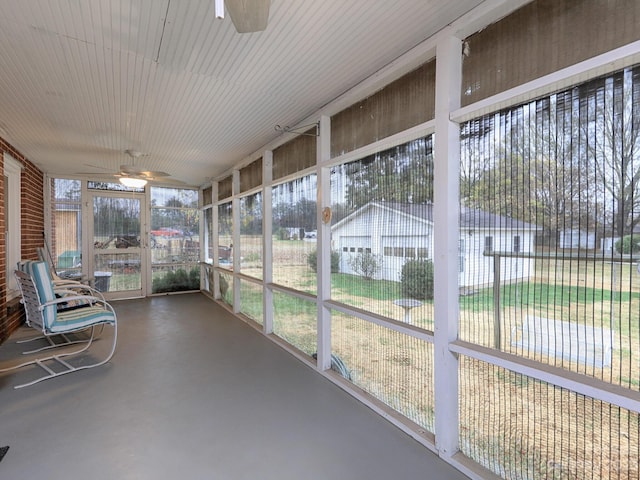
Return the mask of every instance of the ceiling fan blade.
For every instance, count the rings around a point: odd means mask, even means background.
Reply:
[[[266,29],[268,21],[271,0],[225,0],[225,4],[230,17],[238,33],[248,33],[262,31]]]
[[[144,176],[152,178],[167,177],[171,176],[169,175],[171,174],[161,171],[140,171],[139,173]]]
[[[82,164],[85,166],[91,168],[99,169],[101,170],[108,171],[111,170],[104,167],[91,164]]]
[[[150,178],[148,179],[151,184],[161,184],[176,185],[176,186],[180,185],[184,185],[186,184],[182,181],[178,180],[174,178],[166,177],[159,177],[155,178]]]
[[[112,175],[117,178],[121,178],[125,177],[143,179],[153,184],[164,183],[178,185],[184,185],[184,182],[173,178],[168,174],[164,172],[146,172],[134,173],[120,172]],[[163,175],[144,175],[148,173],[151,174],[161,173]]]
[[[118,178],[126,177],[143,179],[147,181],[152,184],[165,184],[180,185],[184,185],[184,182],[167,176],[155,177],[149,177],[141,175],[121,174],[114,175]]]
[[[120,165],[120,173],[125,174],[132,175],[136,175],[148,177],[166,177],[171,175],[167,173],[160,171],[154,171],[144,170],[143,168],[132,165]]]

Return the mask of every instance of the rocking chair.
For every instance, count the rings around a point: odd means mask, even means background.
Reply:
[[[115,351],[117,340],[117,321],[115,312],[111,305],[102,299],[91,295],[79,295],[70,291],[68,296],[57,297],[53,285],[46,262],[34,262],[31,266],[31,275],[16,269],[15,274],[21,291],[27,318],[27,324],[33,328],[40,330],[45,337],[55,335],[78,332],[91,328],[91,337],[81,348],[32,360],[18,365],[0,370],[0,372],[6,372],[30,365],[38,365],[46,371],[45,375],[33,381],[13,387],[20,388],[32,385],[38,382],[73,372],[103,365],[111,359]],[[113,342],[105,359],[93,363],[79,366],[75,366],[66,360],[88,350],[94,341],[95,327],[110,324],[113,328]],[[83,302],[85,307],[75,309],[58,311],[57,305],[64,302]],[[44,363],[49,361],[53,361],[60,365],[63,369],[54,370]]]

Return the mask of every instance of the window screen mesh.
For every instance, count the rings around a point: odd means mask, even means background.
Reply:
[[[263,290],[261,285],[244,280],[240,280],[240,312],[260,324],[263,324]]]
[[[302,134],[273,150],[273,168],[272,179],[277,180],[314,166],[316,162],[317,136],[316,138],[317,128],[313,127]]]
[[[262,269],[262,253],[263,249],[262,226],[262,192],[244,197],[240,199],[240,257],[241,261],[240,268],[242,273],[257,278],[262,278],[263,274]]]
[[[52,234],[46,238],[47,243],[45,244],[46,254],[50,256],[56,269],[59,273],[63,271],[70,273],[75,272],[80,273],[81,266],[82,222],[81,181],[76,180],[56,178],[51,180],[51,200],[52,210],[51,214]]]
[[[229,306],[233,306],[234,302],[234,286],[233,279],[232,275],[220,272],[215,272],[218,276],[219,284],[220,299]]]
[[[221,180],[218,184],[218,200],[222,200],[228,198],[232,195],[233,187],[233,176],[229,176]]]
[[[213,199],[213,191],[212,187],[209,187],[202,190],[202,204],[205,205],[209,205],[212,203]]]
[[[315,294],[317,290],[316,274],[317,270],[317,178],[315,174],[307,176],[282,184],[272,187],[272,198],[273,238],[272,244],[273,264],[273,282],[285,286],[310,293]]]
[[[502,368],[465,357],[460,358],[460,451],[503,478],[514,479],[639,479],[640,448],[639,443],[640,425],[638,414],[611,404],[580,395],[561,388]]]
[[[432,138],[428,136],[334,168],[331,173],[331,197],[333,214],[331,232],[332,257],[331,261],[332,299],[387,317],[431,329],[433,324],[433,171]]]
[[[244,168],[240,169],[240,192],[244,192],[253,188],[260,186],[262,183],[262,157]]]
[[[460,268],[460,337],[470,342],[499,349],[636,390],[640,386],[640,72],[636,66],[525,104],[462,124]]]
[[[369,97],[334,115],[331,119],[331,156],[334,157],[356,149],[433,119],[435,115],[435,59],[400,78]]]
[[[332,311],[332,368],[381,401],[428,431],[433,431],[434,413],[433,368],[433,344],[424,341],[340,312]]]
[[[305,353],[310,356],[316,354],[317,348],[317,307],[315,303],[310,301],[297,298],[285,293],[279,292],[273,292],[273,312],[274,316],[273,327],[273,333]]]
[[[640,2],[633,0],[536,0],[522,7],[510,15],[466,39],[466,55],[463,59],[462,104],[467,105],[609,51],[640,39]]]
[[[223,204],[218,205],[218,259],[220,268],[233,269],[233,231],[232,202],[228,202]]]

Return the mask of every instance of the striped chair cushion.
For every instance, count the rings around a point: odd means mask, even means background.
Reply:
[[[55,305],[44,307],[43,314],[44,330],[53,333],[60,333],[83,328],[98,324],[115,324],[115,314],[99,305],[80,305],[84,308],[64,310],[57,310]],[[18,262],[18,269],[30,274],[36,287],[41,304],[57,299],[47,262],[33,261]]]
[[[56,299],[48,265],[46,262],[26,262],[27,271],[32,277],[38,293],[41,304],[47,303]],[[51,325],[52,325],[56,322],[57,310],[55,305],[44,307],[43,314],[44,329],[49,330]]]
[[[100,306],[96,305],[74,310],[57,311],[57,318],[49,327],[49,331],[53,333],[58,333],[68,331],[72,329],[79,329],[93,325],[100,324],[115,324],[115,315],[109,310],[107,310]]]
[[[36,262],[31,260],[27,260],[25,261],[21,261],[17,263],[17,269],[26,273],[30,275],[32,275],[32,265]]]

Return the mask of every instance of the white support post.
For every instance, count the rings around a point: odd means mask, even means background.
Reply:
[[[206,283],[205,279],[206,273],[206,268],[203,264],[206,260],[206,253],[209,247],[207,239],[209,237],[205,236],[201,238],[199,255],[198,259],[199,263],[200,283],[199,281],[201,291],[205,287]],[[199,203],[199,232],[205,232],[206,226],[205,222],[204,205],[203,199],[204,197],[203,192],[204,188],[201,187],[199,193],[199,198],[201,203]],[[149,232],[147,230],[144,234],[145,242],[147,245],[148,258],[151,263],[151,243],[149,242],[150,236]]]
[[[271,289],[268,285],[272,282],[273,277],[272,252],[273,230],[272,199],[272,177],[273,155],[272,151],[265,151],[262,158],[263,172],[263,199],[262,203],[263,207],[263,281],[263,329],[264,333],[269,334],[273,332],[273,293]]]
[[[212,244],[213,266],[215,267],[219,267],[219,214],[218,210],[219,206],[218,199],[218,192],[219,182],[215,181],[212,185],[212,201],[213,205],[212,212],[212,226],[213,231],[212,240]],[[219,276],[215,269],[213,267],[213,278],[212,293],[215,299],[221,299]]]
[[[436,447],[441,457],[449,459],[458,451],[459,424],[458,397],[458,358],[448,347],[458,336],[458,256],[459,234],[459,173],[460,153],[459,126],[450,120],[450,113],[460,106],[462,44],[460,40],[445,30],[437,41],[434,166],[434,310],[435,322],[434,339],[435,415],[435,429]]]
[[[330,118],[326,116],[321,116],[319,126],[319,135],[317,145],[317,179],[318,183],[317,196],[317,323],[317,368],[323,371],[331,368],[331,319],[330,310],[325,307],[325,302],[331,298],[331,221],[325,222],[324,210],[331,207],[330,168],[323,167],[330,158]]]
[[[232,201],[232,229],[233,247],[232,251],[233,257],[233,313],[240,313],[240,277],[236,274],[240,273],[241,253],[242,246],[240,242],[240,226],[241,222],[240,215],[240,201],[238,197],[240,190],[240,170],[233,170],[232,189],[233,194]]]

